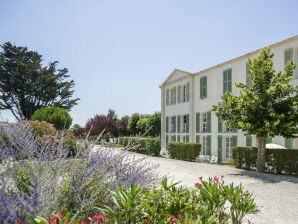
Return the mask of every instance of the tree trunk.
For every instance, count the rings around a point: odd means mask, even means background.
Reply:
[[[266,149],[266,137],[257,137],[258,144],[258,148],[257,163],[257,172],[264,172],[265,170],[265,161],[266,157],[265,159]]]

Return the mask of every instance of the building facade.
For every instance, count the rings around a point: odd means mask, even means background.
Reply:
[[[248,71],[248,59],[257,57],[259,50],[257,50],[214,66],[196,73],[192,73],[176,69],[171,73],[161,86],[161,133],[162,153],[166,153],[166,149],[167,143],[175,141],[186,142],[196,142],[202,145],[201,153],[204,155],[213,155],[218,157],[219,162],[227,162],[232,158],[231,148],[236,145],[241,146],[256,146],[256,136],[248,136],[240,130],[234,130],[225,126],[210,109],[213,105],[219,102],[224,93],[228,91],[235,95],[239,94],[239,89],[235,88],[235,83],[245,83],[249,85],[251,81]],[[282,71],[288,61],[292,59],[298,65],[298,34],[297,36],[287,39],[269,46],[274,56],[273,60],[274,66],[277,71]],[[283,146],[287,148],[298,148],[298,143],[297,139],[286,139],[280,136],[272,138],[268,138],[268,143],[275,143]],[[296,69],[294,84],[298,85],[298,69]]]

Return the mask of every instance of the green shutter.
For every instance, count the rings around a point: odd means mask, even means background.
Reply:
[[[223,92],[224,94],[227,90],[227,70],[224,70],[223,73]]]
[[[178,88],[177,100],[178,104],[181,103],[181,85],[179,85]]]
[[[222,152],[223,138],[220,134],[218,137],[218,163],[221,163],[222,161]]]
[[[177,133],[180,133],[181,132],[180,125],[181,121],[180,123],[180,115],[177,115]]]
[[[237,136],[232,136],[232,147],[238,146],[237,145]]]
[[[211,133],[211,113],[209,110],[207,113],[207,132],[210,133]]]
[[[228,91],[231,92],[232,92],[232,69],[229,69],[228,72]]]
[[[289,61],[293,59],[293,49],[291,48],[287,49],[286,49],[284,53],[284,57],[285,61],[284,62],[286,66],[288,62]]]
[[[222,133],[223,131],[223,123],[219,117],[218,119],[218,133]]]
[[[196,143],[200,144],[200,136],[198,135],[196,135]]]
[[[186,133],[189,133],[189,114],[187,114],[186,117]]]
[[[200,113],[196,113],[196,133],[200,133]]]
[[[246,136],[246,146],[252,146],[252,136]]]
[[[207,98],[207,77],[204,77],[204,93],[203,91],[204,98]]]
[[[173,133],[176,133],[176,116],[174,116],[173,118],[172,116],[173,126]]]
[[[177,94],[176,93],[177,89],[175,86],[173,89],[173,104],[176,104],[176,100]]]
[[[293,139],[291,138],[285,138],[285,148],[289,149],[293,149]]]
[[[166,117],[166,133],[170,132],[169,131],[169,117]]]
[[[208,135],[207,138],[207,155],[210,155],[211,157],[211,135]]]
[[[180,142],[180,135],[177,135],[177,142]]]
[[[239,131],[237,130],[239,129],[236,128],[232,129],[233,134],[234,133],[237,133]]]
[[[272,143],[272,137],[270,136],[269,135],[266,142],[267,144]]]
[[[189,142],[189,135],[187,135],[185,136],[186,142]]]
[[[203,84],[204,86],[203,79],[205,77],[201,77],[200,80],[200,98],[203,99],[204,98],[203,95]]]
[[[203,99],[207,97],[207,77],[201,77],[200,80],[200,98]]]
[[[171,142],[176,142],[176,135],[172,135],[171,138]]]
[[[190,101],[189,100],[189,95],[190,83],[187,83],[186,86],[186,102]]]
[[[249,63],[246,63],[246,84],[249,88],[251,86],[252,82],[251,76],[249,70]]]
[[[167,89],[166,92],[166,105],[169,105],[169,89]]]
[[[168,137],[169,138],[167,134],[166,137],[166,148],[167,146],[169,141]]]

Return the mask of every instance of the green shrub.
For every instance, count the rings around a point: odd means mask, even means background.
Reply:
[[[119,140],[118,144],[124,146],[124,147],[131,146],[130,152],[131,151],[154,156],[158,156],[160,153],[161,145],[160,140],[159,138],[147,137],[141,138],[143,137],[120,137]]]
[[[172,142],[168,144],[168,150],[171,158],[175,159],[191,161],[195,161],[198,156],[199,156],[201,148],[201,146],[200,144],[184,142]]]
[[[257,156],[257,148],[253,147],[233,147],[232,152],[234,163],[238,168],[242,168],[243,166],[244,165],[246,169],[249,169],[256,166]]]
[[[294,149],[266,149],[266,171],[269,172],[281,174],[281,173],[298,175],[298,150]],[[257,156],[257,148],[251,147],[233,147],[233,159],[236,166],[240,168],[244,167],[249,169],[256,166]]]
[[[34,120],[42,121],[46,121],[54,125],[55,128],[59,130],[68,129],[69,129],[70,126],[72,122],[72,119],[70,115],[66,109],[54,106],[50,106],[48,107],[44,107],[37,110],[33,114],[31,119]]]
[[[77,146],[77,140],[72,130],[67,130],[64,134],[63,146],[69,150],[70,154],[70,155],[74,156],[76,152],[75,153]]]

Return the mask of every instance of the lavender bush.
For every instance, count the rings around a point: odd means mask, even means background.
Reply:
[[[128,186],[132,183],[136,183],[148,188],[159,180],[155,166],[141,159],[137,160],[124,151],[119,152],[110,148],[95,148],[93,144],[89,142],[87,138],[78,142],[75,155],[70,158],[68,150],[63,148],[63,137],[58,144],[50,141],[44,142],[37,141],[32,131],[31,127],[24,122],[20,122],[14,128],[13,132],[9,137],[9,143],[0,142],[0,223],[11,223],[20,220],[26,220],[29,222],[33,216],[40,215],[44,217],[49,217],[52,213],[60,212],[71,213],[73,217],[84,216],[100,205],[106,198],[107,193],[111,190],[116,190],[121,186]]]

